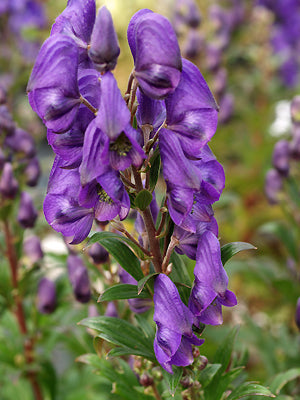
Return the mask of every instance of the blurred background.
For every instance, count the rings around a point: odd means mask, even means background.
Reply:
[[[226,175],[226,187],[215,209],[221,243],[244,241],[253,244],[257,249],[238,255],[226,265],[231,289],[237,294],[239,306],[225,311],[225,322],[223,326],[206,328],[206,342],[200,350],[211,360],[220,341],[233,325],[240,325],[236,351],[237,357],[244,358],[247,363],[246,373],[250,379],[266,382],[275,374],[300,365],[299,339],[300,309],[297,311],[297,300],[300,295],[300,240],[300,164],[300,100],[294,97],[300,94],[300,1],[296,0],[109,0],[96,2],[98,6],[106,5],[112,14],[120,44],[121,52],[115,73],[121,92],[125,92],[133,63],[126,37],[127,26],[132,15],[141,8],[149,8],[168,17],[177,33],[183,56],[197,64],[220,106],[218,129],[210,145],[219,162],[223,165]],[[73,293],[63,273],[67,255],[63,241],[48,226],[43,216],[42,205],[54,154],[46,142],[46,129],[27,103],[26,86],[38,50],[49,34],[51,26],[66,6],[66,0],[0,0],[0,86],[6,91],[7,107],[17,124],[33,136],[42,170],[38,186],[28,189],[40,214],[34,231],[42,240],[42,247],[46,256],[37,271],[44,271],[55,265],[59,280],[57,301],[61,306],[50,316],[32,312],[39,328],[49,340],[45,340],[40,352],[47,352],[54,363],[45,368],[50,377],[60,376],[56,383],[58,399],[94,399],[101,386],[99,379],[91,374],[88,368],[74,363],[74,359],[84,352],[93,351],[91,336],[75,324],[87,315],[89,305],[77,303],[71,307],[68,301]],[[15,349],[11,333],[14,324],[6,309],[6,285],[8,278],[2,270],[0,289],[1,311],[0,338],[11,351],[7,356],[8,364],[0,359],[0,383],[5,399],[31,399],[30,394],[25,398],[27,383],[11,388],[7,381],[7,376],[17,379],[19,375],[13,373],[12,365],[22,364],[21,355]],[[27,305],[30,309],[37,301],[35,284]],[[289,389],[296,400],[299,388],[296,383]],[[29,260],[24,258],[24,269],[28,268]],[[103,305],[97,311],[104,313]]]

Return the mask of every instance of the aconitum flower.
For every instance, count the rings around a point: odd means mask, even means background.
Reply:
[[[68,276],[72,286],[75,297],[79,302],[83,303],[87,303],[90,299],[91,295],[89,278],[88,276],[88,272],[81,258],[76,255],[70,254],[67,259]]]
[[[23,245],[24,252],[33,264],[37,262],[43,258],[43,252],[41,246],[40,238],[34,235],[29,237],[24,240]]]
[[[21,194],[19,208],[18,212],[17,219],[19,223],[24,229],[27,228],[33,228],[33,227],[38,216],[38,214],[34,206],[34,204],[32,198],[29,194],[29,193],[23,191]]]
[[[237,304],[237,300],[235,294],[227,289],[228,279],[226,272],[222,264],[221,258],[220,243],[214,234],[210,231],[206,231],[201,237],[198,245],[196,259],[196,265],[194,270],[195,280],[189,300],[189,308],[195,316],[196,325],[200,322],[206,324],[216,325],[222,323],[222,314],[221,305],[231,307]]]
[[[52,313],[55,309],[57,304],[56,299],[56,290],[55,283],[51,280],[47,278],[42,278],[39,283],[38,287],[37,300],[37,307],[40,313],[44,314],[48,314]]]
[[[47,39],[44,43],[38,55],[29,80],[27,88],[28,96],[30,104],[33,109],[42,119],[47,128],[59,133],[67,131],[73,123],[79,108],[80,102],[80,95],[77,81],[78,59],[78,50],[76,44],[73,39],[65,35],[60,34],[56,34]]]
[[[281,140],[276,143],[274,147],[272,161],[274,169],[275,167],[283,176],[287,176],[289,172],[290,164],[290,153],[289,142],[286,140]]]
[[[191,312],[182,302],[175,284],[165,274],[160,274],[155,278],[154,289],[154,316],[153,318],[157,325],[157,329],[154,344],[154,349],[156,357],[161,366],[169,373],[173,374],[172,365],[181,366],[188,366],[193,362],[192,345],[200,345],[205,341],[202,339],[198,339],[193,332],[192,328],[194,316]]]
[[[8,162],[5,162],[2,172],[0,180],[0,193],[4,198],[13,199],[14,199],[18,191],[19,187],[18,181],[16,180],[14,176],[12,164]]]
[[[112,18],[110,13],[107,8],[104,6],[102,6],[98,13],[92,33],[91,38],[90,46],[88,50],[88,54],[90,58],[93,62],[97,70],[101,72],[105,72],[113,70],[115,68],[120,51],[117,35],[114,28]]]
[[[148,96],[155,99],[160,99],[164,98],[175,90],[179,82],[181,73],[182,65],[180,51],[176,36],[171,24],[166,18],[149,10],[145,9],[140,11],[134,15],[129,24],[127,33],[128,41],[134,60],[135,69],[133,74],[137,80],[142,91]]]

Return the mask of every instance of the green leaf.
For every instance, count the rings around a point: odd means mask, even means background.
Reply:
[[[98,302],[103,301],[109,301],[125,299],[140,298],[150,298],[149,292],[148,294],[146,290],[144,291],[141,290],[138,294],[138,288],[136,285],[128,284],[117,284],[107,289],[99,296],[98,301]]]
[[[135,314],[135,318],[138,323],[139,327],[142,329],[146,337],[150,339],[152,343],[154,341],[155,331],[152,325],[148,322],[147,317],[143,314]],[[153,318],[152,321],[153,323]]]
[[[126,349],[130,349],[132,354],[141,355],[148,359],[155,360],[153,349],[153,342],[145,336],[142,330],[126,321],[117,318],[101,316],[97,317],[89,318],[82,320],[79,324],[95,330],[97,331],[100,338]]]
[[[215,375],[221,367],[221,364],[209,364],[211,365],[207,365],[204,370],[200,371],[200,372],[197,379],[201,384],[201,385],[204,389],[211,381]]]
[[[101,244],[104,248],[104,244],[102,244],[102,241],[106,239],[114,239],[120,241],[121,243],[125,243],[129,245],[131,248],[137,255],[141,260],[149,259],[137,245],[128,238],[119,234],[114,233],[105,231],[103,232],[97,232],[92,235],[89,239],[89,240],[85,249],[89,246],[96,242]]]
[[[150,185],[150,191],[152,192],[155,188],[159,175],[161,162],[159,150],[158,145],[153,155],[150,159],[150,163],[151,167],[150,172],[150,177],[149,181]]]
[[[259,396],[270,397],[274,398],[275,397],[268,388],[265,387],[254,383],[248,382],[242,384],[232,391],[227,400],[237,400],[251,395],[252,396]]]
[[[277,395],[278,394],[279,394],[282,388],[289,382],[299,377],[300,377],[300,368],[294,368],[287,371],[277,374],[272,380],[270,386],[270,390]]]
[[[233,347],[236,339],[239,328],[239,326],[237,326],[232,329],[218,348],[216,352],[214,362],[216,363],[220,363],[222,366],[220,371],[223,372],[226,370],[228,365],[230,361],[232,350],[233,352]]]
[[[153,273],[151,274],[146,276],[140,280],[139,279],[138,286],[138,293],[141,293],[144,288],[144,287],[149,280],[150,279],[159,274],[157,273]]]
[[[143,189],[136,195],[135,202],[136,207],[143,211],[149,206],[153,198],[152,195],[152,193],[145,189]]]
[[[164,378],[167,382],[169,387],[169,391],[172,396],[174,396],[175,393],[178,385],[181,379],[183,372],[183,368],[181,367],[172,366],[173,372],[173,374],[169,374],[167,371],[163,370],[162,371]]]
[[[88,245],[92,244],[96,242],[100,243],[114,258],[124,269],[138,281],[144,277],[141,269],[139,260],[136,256],[131,250],[124,242],[129,243],[136,250],[135,246],[139,249],[139,253],[141,250],[128,239],[120,235],[114,234],[110,232],[98,232],[93,235],[90,239]]]
[[[232,242],[222,246],[221,251],[221,256],[222,264],[225,265],[229,259],[233,257],[236,254],[244,250],[247,250],[256,249],[256,247],[248,243],[244,242]]]

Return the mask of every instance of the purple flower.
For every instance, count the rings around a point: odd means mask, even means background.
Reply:
[[[194,270],[195,280],[189,300],[189,308],[197,319],[197,323],[201,322],[207,324],[213,325],[222,323],[221,305],[231,307],[237,304],[236,295],[232,292],[227,290],[228,278],[221,261],[221,254],[219,241],[211,231],[206,231],[201,237],[198,245],[196,259],[196,265]]]
[[[274,204],[278,203],[278,195],[281,190],[282,190],[283,184],[283,178],[281,174],[275,169],[270,169],[267,173],[265,179],[265,193],[267,198],[270,203],[270,204]]]
[[[202,339],[198,339],[193,332],[192,328],[193,320],[193,315],[187,307],[182,302],[175,284],[165,275],[160,274],[155,278],[154,289],[154,316],[153,318],[157,325],[157,329],[154,344],[154,349],[157,360],[166,371],[173,374],[172,365],[181,366],[188,366],[193,362],[192,345],[200,345],[205,341]]]
[[[89,57],[90,57],[94,64],[96,69],[101,72],[105,72],[113,70],[115,68],[120,51],[117,35],[114,28],[112,18],[110,13],[104,5],[99,11],[96,20],[92,33],[91,38],[90,46],[88,52]]]
[[[38,216],[37,212],[34,206],[33,201],[30,195],[26,192],[22,192],[21,195],[17,219],[19,223],[24,229],[27,228],[33,228],[33,227]]]
[[[8,133],[13,133],[13,132],[15,128],[15,124],[9,111],[8,110],[7,106],[4,104],[2,105],[0,105],[0,126],[1,130],[5,130]]]
[[[80,178],[78,169],[69,170],[61,168],[62,160],[58,157],[56,157],[50,175],[47,194],[44,201],[44,213],[47,221],[56,231],[60,232],[67,237],[72,237],[71,244],[76,244],[81,242],[86,238],[90,231],[94,218],[94,212],[93,208],[87,208],[79,205],[78,200],[80,188]]]
[[[300,296],[297,301],[295,316],[295,321],[298,328],[300,331]]]
[[[281,140],[276,143],[274,147],[272,160],[273,166],[276,169],[284,176],[288,176],[289,172],[290,150],[289,146],[290,146],[288,141],[286,140]]]
[[[88,253],[89,255],[92,259],[95,264],[102,264],[107,262],[109,258],[109,254],[105,248],[98,243],[93,243],[89,248]]]
[[[176,4],[175,17],[179,20],[184,24],[192,28],[197,28],[200,24],[201,21],[201,17],[198,6],[194,0],[177,0]]]
[[[18,128],[16,128],[13,132],[12,134],[6,136],[5,143],[5,145],[11,148],[14,152],[22,154],[27,157],[30,158],[34,156],[36,152],[34,140],[30,134],[22,129]]]
[[[40,167],[39,161],[37,157],[34,157],[30,159],[25,167],[24,172],[26,179],[26,184],[29,186],[33,187],[37,185],[40,175],[41,172]]]
[[[37,262],[43,258],[43,251],[42,251],[40,239],[36,236],[30,236],[24,240],[23,245],[24,252],[33,264]]]
[[[138,314],[143,313],[150,309],[152,305],[152,300],[150,299],[141,299],[138,298],[134,299],[128,299],[129,309],[130,307],[131,311]],[[137,281],[125,270],[123,268],[119,267],[119,274],[121,282],[125,284],[137,285]]]
[[[38,55],[29,80],[27,88],[30,104],[33,109],[42,119],[47,128],[59,133],[67,131],[73,123],[79,108],[80,102],[80,95],[77,81],[78,59],[78,50],[75,42],[70,37],[60,34],[56,34],[47,39],[44,43]]]
[[[18,183],[14,176],[13,171],[13,169],[11,163],[7,162],[6,162],[3,167],[2,174],[0,180],[0,192],[3,197],[10,199],[14,199],[18,191],[19,187]]]
[[[55,309],[57,304],[56,303],[56,289],[55,285],[53,281],[48,279],[49,278],[42,278],[39,283],[38,287],[37,300],[37,307],[40,313],[47,314],[48,314],[52,313]]]
[[[217,126],[217,113],[218,107],[203,77],[197,67],[189,61],[183,59],[183,69],[180,82],[174,93],[168,96],[166,100],[167,119],[166,122],[167,128],[175,133],[180,139],[180,143],[184,152],[191,157],[195,157],[195,149],[201,150],[205,146],[215,133]]]
[[[70,254],[67,260],[67,264],[69,279],[72,286],[75,297],[79,302],[83,303],[87,303],[91,297],[90,284],[87,270],[81,258],[76,255]]]
[[[90,42],[92,32],[95,20],[96,10],[95,0],[69,0],[66,8],[56,19],[51,31],[51,36],[57,34],[57,33],[66,35],[72,38],[76,43],[78,47],[80,56],[80,61],[87,61],[87,47]]]
[[[296,95],[292,100],[291,105],[291,115],[293,123],[300,123],[300,95]]]
[[[148,96],[155,99],[161,99],[165,97],[175,89],[179,83],[182,66],[180,51],[176,36],[171,24],[166,18],[149,10],[141,10],[133,16],[129,24],[127,35],[129,44],[134,60],[135,68],[134,75],[137,80],[142,91]]]
[[[219,107],[220,107],[219,120],[221,121],[219,122],[224,124],[228,122],[232,116],[234,111],[234,96],[230,93],[226,93],[220,100]]]

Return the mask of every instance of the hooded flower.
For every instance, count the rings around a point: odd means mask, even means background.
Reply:
[[[81,258],[76,255],[71,254],[68,256],[67,263],[69,279],[71,283],[73,290],[75,296],[78,301],[82,303],[87,303],[90,299],[91,295],[90,288],[90,284],[87,270]]]
[[[231,307],[237,304],[236,295],[227,289],[228,279],[226,272],[222,264],[220,246],[219,242],[215,235],[210,231],[206,231],[202,236],[198,244],[196,259],[196,265],[194,270],[195,280],[189,300],[189,308],[195,316],[197,321],[208,324],[218,324],[222,323],[221,305]]]
[[[61,168],[62,164],[62,160],[56,156],[49,179],[47,194],[44,201],[44,212],[46,220],[56,231],[60,232],[67,237],[72,237],[72,244],[80,243],[86,238],[90,231],[94,218],[94,209],[90,207],[88,208],[79,205],[78,201],[80,186],[80,178],[78,169],[74,169],[70,170]]]
[[[133,16],[129,24],[127,34],[129,44],[134,60],[135,70],[134,74],[142,91],[148,96],[155,99],[160,99],[165,98],[168,94],[173,92],[179,83],[182,66],[180,51],[175,32],[170,22],[164,17],[149,10],[145,9],[140,11]]]
[[[37,300],[37,307],[40,313],[47,314],[48,314],[52,313],[55,309],[57,304],[56,299],[56,289],[55,285],[53,281],[47,278],[42,278],[39,283],[38,287]]]
[[[30,195],[26,192],[22,192],[21,195],[17,219],[19,223],[24,229],[27,228],[32,228],[34,225],[38,215],[33,203],[33,201]]]
[[[88,55],[93,62],[97,70],[103,73],[114,69],[116,65],[118,57],[120,53],[120,49],[118,44],[118,40],[116,32],[114,28],[112,18],[110,13],[107,8],[104,6],[99,10],[94,27],[92,33],[90,47],[88,51]]]
[[[72,38],[60,34],[56,34],[47,39],[44,43],[38,55],[28,83],[27,90],[31,107],[42,119],[47,128],[60,133],[68,130],[72,125],[77,114],[80,103],[80,95],[77,81],[78,59],[78,50],[76,44]]]
[[[185,366],[189,365],[193,362],[192,345],[200,345],[205,341],[202,339],[198,339],[193,332],[192,328],[193,320],[193,315],[187,307],[182,303],[177,289],[173,282],[165,275],[160,274],[155,278],[154,289],[154,320],[157,325],[157,329],[154,344],[154,349],[157,360],[166,371],[172,374],[172,365],[181,366]]]

